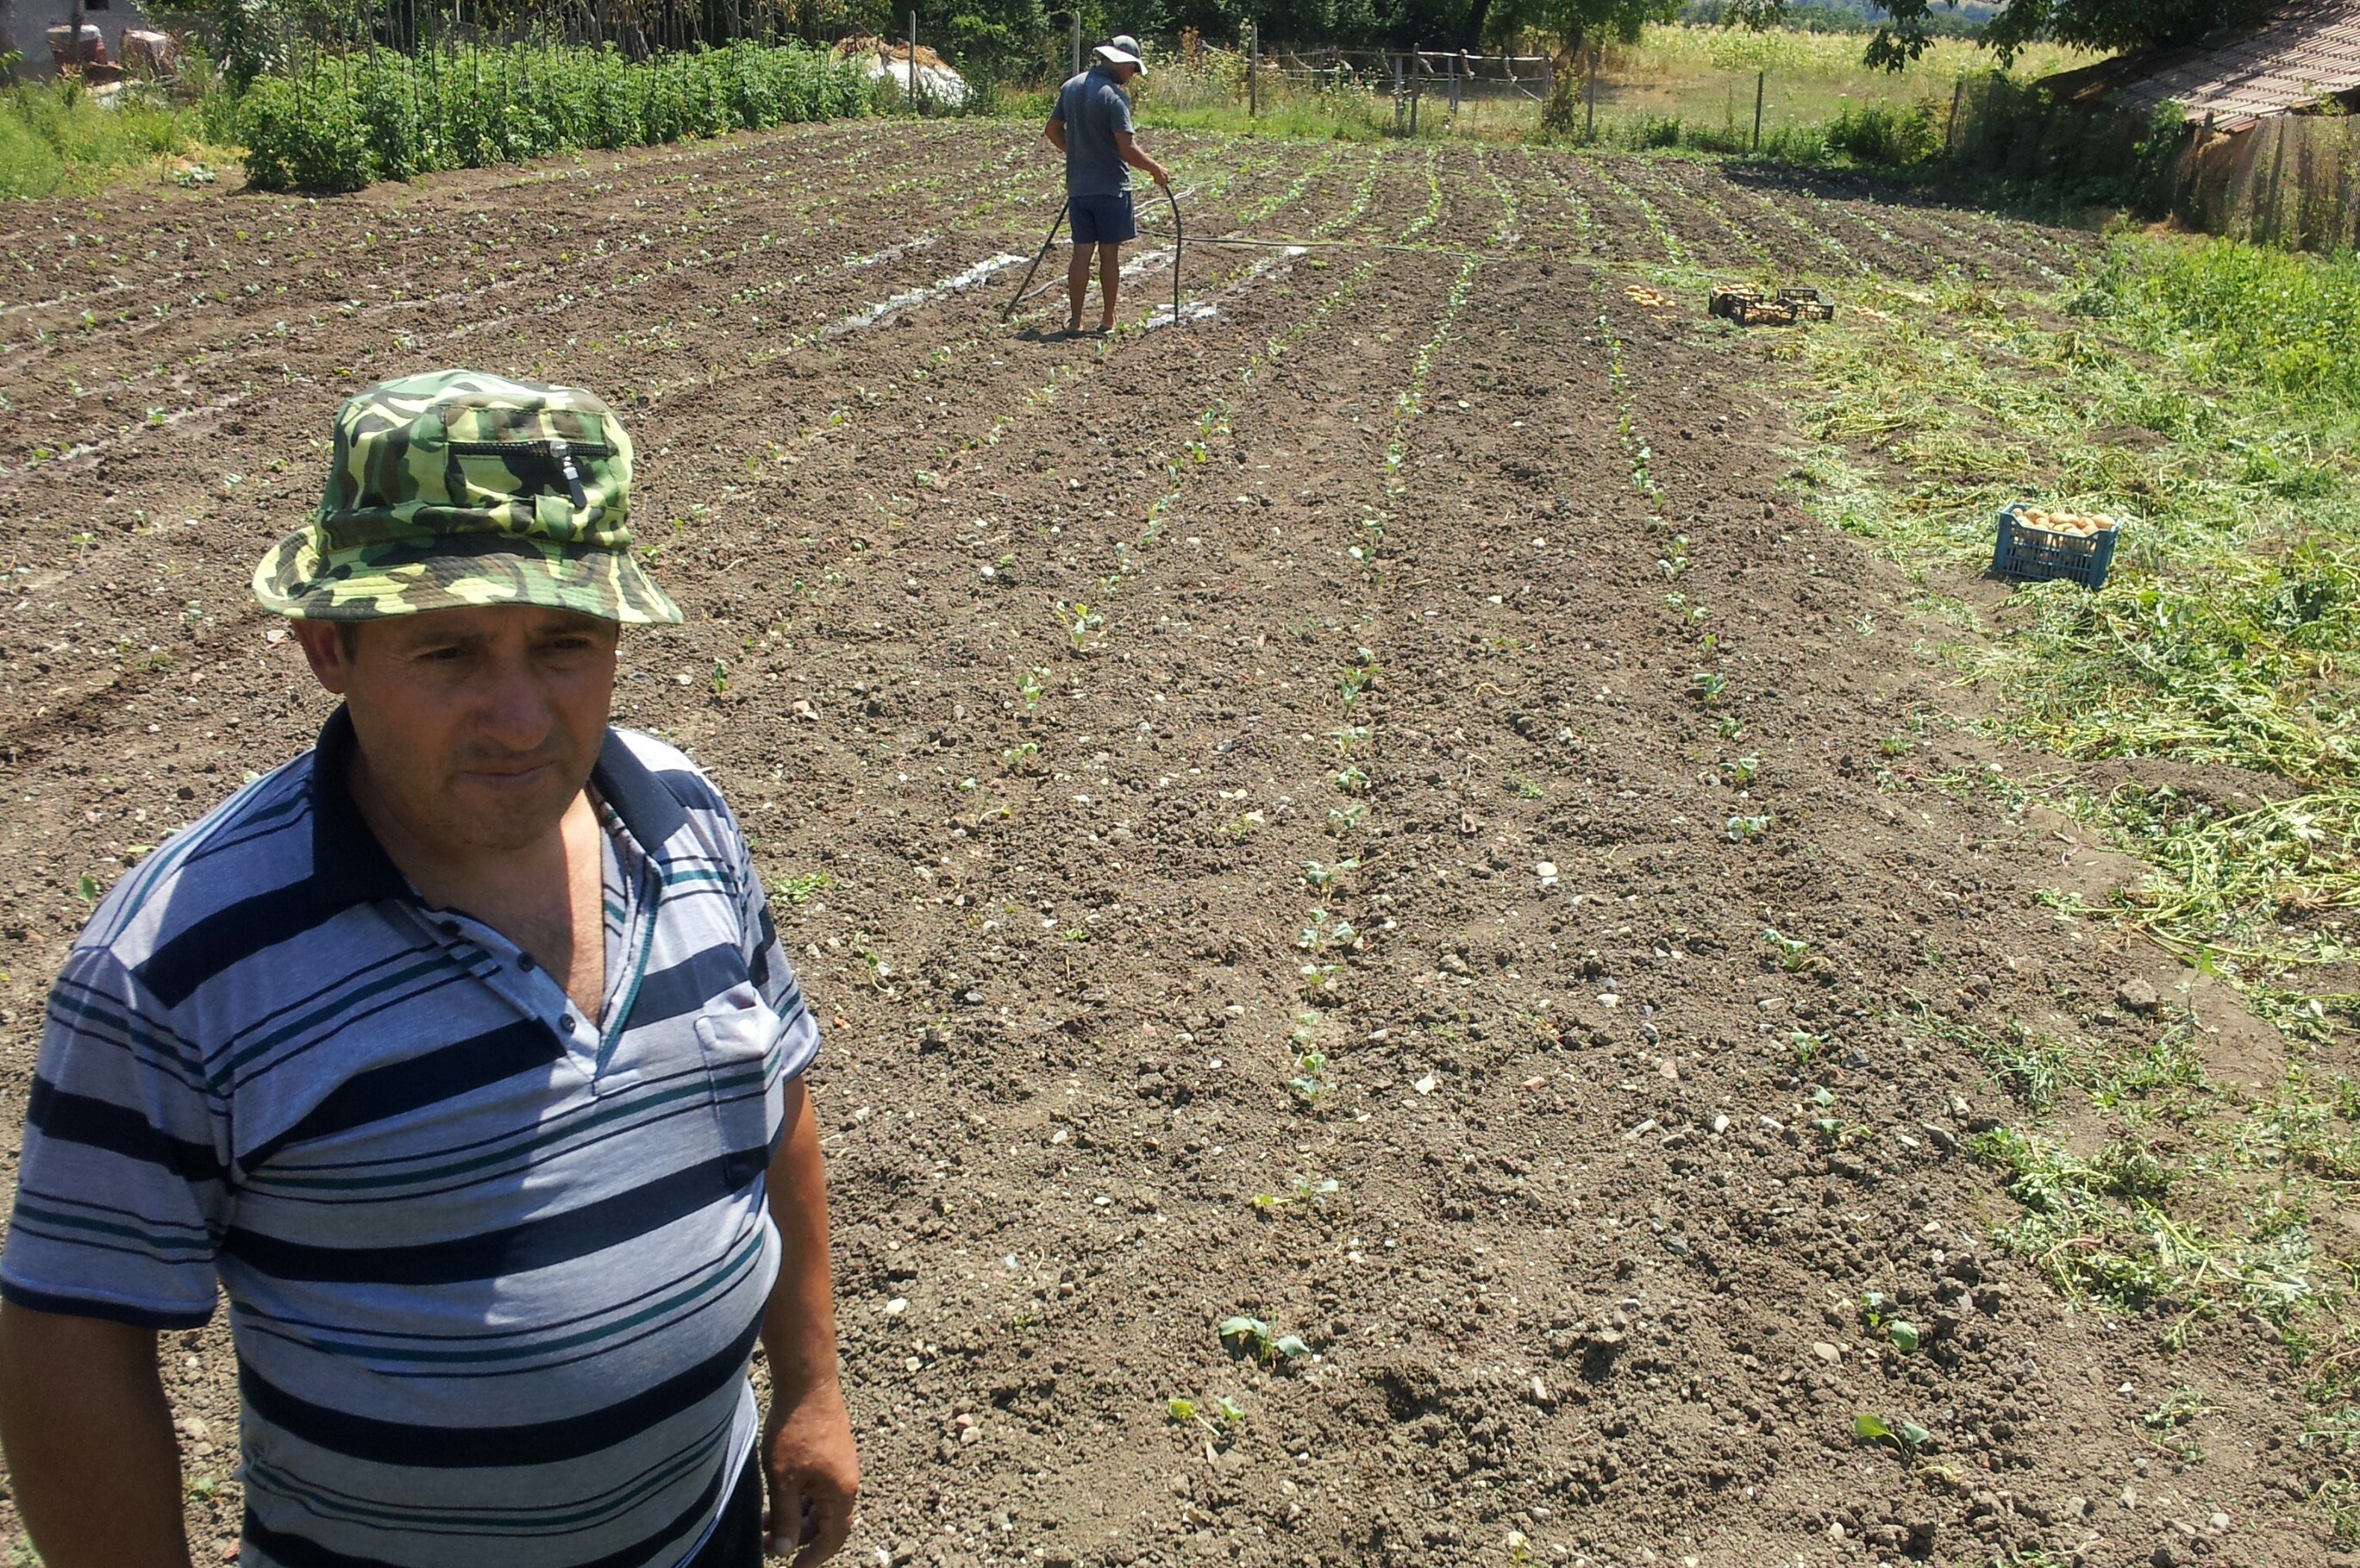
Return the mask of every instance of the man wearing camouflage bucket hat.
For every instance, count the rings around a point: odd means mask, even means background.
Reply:
[[[50,1568],[186,1568],[175,1434],[157,1369],[158,1333],[202,1325],[224,1292],[239,1364],[245,1568],[751,1568],[770,1551],[814,1563],[842,1545],[858,1490],[858,1462],[837,1377],[823,1165],[803,1080],[818,1039],[733,813],[679,751],[607,724],[620,625],[682,618],[630,552],[631,443],[612,411],[589,393],[455,370],[384,383],[339,410],[327,494],[309,526],[268,553],[254,580],[262,604],[288,616],[318,680],[344,700],[311,751],[255,782],[148,858],[102,901],[52,990],[0,1278],[0,1432],[25,1526]],[[747,1377],[759,1342],[771,1388],[765,1416]]]

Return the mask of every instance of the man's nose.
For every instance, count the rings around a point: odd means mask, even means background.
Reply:
[[[513,753],[537,752],[544,745],[552,724],[552,706],[524,657],[520,656],[497,658],[491,665],[477,705],[479,735]]]

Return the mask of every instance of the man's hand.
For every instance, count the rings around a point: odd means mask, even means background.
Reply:
[[[831,1377],[792,1402],[774,1396],[762,1439],[761,1456],[770,1504],[765,1518],[766,1552],[774,1557],[794,1557],[799,1564],[816,1564],[834,1555],[847,1539],[859,1486],[859,1469],[847,1411],[838,1383]]]
[[[1147,171],[1157,185],[1168,190],[1170,183],[1169,172],[1165,166],[1151,158],[1148,162]]]

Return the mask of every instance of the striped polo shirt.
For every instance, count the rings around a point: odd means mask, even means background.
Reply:
[[[483,922],[423,903],[365,824],[344,784],[354,730],[340,709],[312,752],[252,784],[155,854],[112,890],[72,950],[49,999],[0,1290],[23,1306],[164,1328],[201,1325],[226,1293],[240,1370],[247,1568],[672,1568],[702,1543],[755,1442],[759,1421],[746,1370],[780,1259],[763,1185],[788,1082],[813,1061],[818,1040],[735,819],[708,781],[681,754],[642,735],[610,731],[591,781],[606,837],[606,992],[601,1018],[582,1018],[557,979]]]

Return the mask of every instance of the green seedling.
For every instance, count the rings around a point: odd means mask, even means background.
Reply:
[[[1509,779],[1511,792],[1519,799],[1531,800],[1541,800],[1546,797],[1546,787],[1538,781],[1516,776],[1511,776]]]
[[[89,874],[82,874],[76,882],[76,894],[87,904],[94,905],[101,896],[102,888],[95,877]]]
[[[713,660],[708,678],[709,690],[717,697],[727,692],[729,688],[728,667],[725,661],[717,658]]]
[[[1348,766],[1333,775],[1333,783],[1339,791],[1349,794],[1360,794],[1366,792],[1371,783],[1371,777],[1366,771],[1356,766]]]
[[[1166,1399],[1166,1407],[1169,1419],[1175,1422],[1185,1423],[1198,1421],[1200,1418],[1197,1407],[1194,1401],[1185,1398],[1174,1398]]]
[[[1325,891],[1336,883],[1337,878],[1358,869],[1360,863],[1356,859],[1348,859],[1329,865],[1315,861],[1303,862],[1304,880],[1316,889]]]
[[[1896,758],[1908,754],[1915,748],[1915,738],[1905,732],[1896,731],[1889,735],[1879,743],[1879,751],[1885,757]]]
[[[1728,819],[1725,828],[1727,836],[1732,843],[1749,842],[1765,833],[1773,823],[1773,817],[1768,814],[1754,815],[1733,815]]]
[[[1103,615],[1093,611],[1085,604],[1078,602],[1068,604],[1060,600],[1055,606],[1058,620],[1073,651],[1078,654],[1087,650],[1091,637],[1103,629],[1105,623]]]
[[[1735,714],[1723,714],[1715,721],[1715,734],[1721,738],[1733,740],[1740,738],[1743,733],[1743,723]]]
[[[1828,1043],[1827,1036],[1798,1029],[1789,1031],[1788,1043],[1798,1071],[1808,1068]]]
[[[793,906],[802,906],[833,885],[832,874],[821,870],[790,876],[774,881],[772,885],[773,893]]]
[[[1246,1412],[1232,1397],[1225,1395],[1216,1399],[1214,1407],[1215,1412],[1232,1429],[1241,1426],[1246,1418]]]
[[[1762,938],[1775,950],[1781,969],[1790,973],[1797,973],[1810,967],[1815,961],[1810,955],[1808,941],[1788,938],[1775,929],[1765,927]]]
[[[1294,1075],[1287,1080],[1286,1086],[1293,1096],[1306,1108],[1315,1108],[1333,1094],[1338,1085],[1328,1073],[1329,1060],[1324,1053],[1315,1051],[1306,1051],[1297,1055]]]
[[[1006,749],[1002,754],[1004,763],[1013,771],[1028,772],[1037,768],[1040,748],[1037,743],[1026,741]]]
[[[1043,681],[1048,673],[1044,668],[1027,670],[1018,681],[1018,692],[1028,711],[1037,707],[1043,694]]]
[[[1866,1443],[1888,1443],[1906,1457],[1912,1455],[1931,1440],[1932,1432],[1906,1417],[1895,1425],[1874,1414],[1863,1412],[1855,1416],[1854,1430],[1856,1439]]]
[[[1357,937],[1356,930],[1348,920],[1334,917],[1330,911],[1323,908],[1311,910],[1310,921],[1298,934],[1297,947],[1311,952],[1320,952],[1338,947],[1349,947]]]
[[[1665,556],[1659,559],[1656,565],[1668,581],[1677,578],[1688,566],[1688,542],[1685,536],[1676,536]]]
[[[1340,808],[1331,808],[1328,811],[1326,830],[1331,836],[1341,838],[1360,827],[1366,814],[1367,807],[1360,802],[1353,802]]]
[[[1217,1335],[1224,1346],[1235,1355],[1250,1355],[1257,1359],[1268,1359],[1274,1342],[1271,1326],[1266,1321],[1244,1315],[1236,1315],[1222,1321],[1217,1327]]]
[[[1288,1207],[1306,1204],[1317,1209],[1326,1209],[1328,1201],[1340,1192],[1340,1183],[1331,1177],[1314,1181],[1310,1178],[1298,1176],[1291,1179],[1289,1189],[1285,1193],[1258,1192],[1251,1201],[1258,1210],[1272,1212]]]
[[[1371,731],[1366,726],[1345,726],[1330,732],[1328,737],[1335,746],[1339,761],[1350,762],[1358,746],[1370,738]]]
[[[1744,788],[1759,776],[1762,765],[1759,754],[1750,753],[1733,761],[1723,761],[1721,768],[1729,784],[1735,788]]]
[[[1698,671],[1691,674],[1689,683],[1691,694],[1701,703],[1709,704],[1724,695],[1728,686],[1727,677],[1718,671]]]

